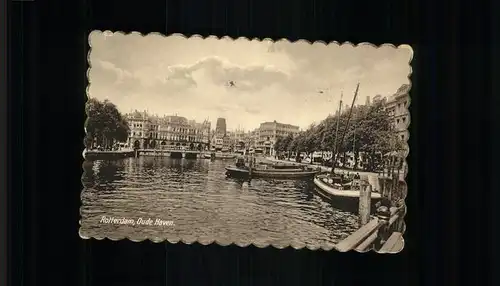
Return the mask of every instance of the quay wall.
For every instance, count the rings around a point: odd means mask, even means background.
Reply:
[[[138,150],[137,151],[137,156],[163,157],[168,157],[181,158],[192,159],[201,158],[204,154],[203,152],[199,151],[172,150],[144,149],[140,149]]]
[[[113,160],[134,157],[135,152],[131,150],[129,151],[106,151],[91,150],[84,152],[84,158],[87,160]]]

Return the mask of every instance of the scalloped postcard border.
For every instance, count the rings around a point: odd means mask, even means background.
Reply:
[[[179,33],[174,33],[167,35],[161,33],[155,32],[144,34],[136,31],[128,32],[104,30],[93,30],[88,35],[87,42],[89,49],[87,55],[88,70],[86,71],[87,85],[86,91],[87,103],[91,82],[89,75],[92,66],[90,58],[92,51],[91,39],[92,34],[98,33],[105,34],[138,35],[145,37],[151,35],[159,36],[166,38],[173,36],[183,37],[187,40],[192,38],[205,39],[212,39],[238,41],[238,40],[268,42],[274,43],[284,41],[291,44],[303,42],[312,45],[323,45],[328,46],[333,45],[342,46],[346,45],[351,47],[368,46],[377,49],[383,47],[390,47],[396,49],[408,49],[410,52],[410,58],[408,64],[410,68],[408,76],[409,86],[407,92],[409,100],[406,106],[406,113],[408,116],[408,120],[406,124],[406,140],[405,144],[406,150],[404,162],[407,164],[407,160],[410,150],[408,142],[410,135],[408,129],[411,123],[411,114],[408,109],[411,104],[411,96],[412,82],[411,78],[413,71],[411,64],[415,53],[410,45],[404,44],[398,46],[388,43],[377,45],[366,42],[355,44],[348,41],[341,43],[334,41],[327,43],[321,40],[312,42],[302,39],[291,41],[285,38],[281,38],[276,41],[270,38],[261,39],[257,38],[250,39],[246,37],[239,37],[235,39],[229,36],[224,36],[220,37],[213,35],[204,37],[198,34],[194,34],[189,37]],[[271,246],[277,249],[282,249],[291,247],[296,250],[300,250],[306,248],[310,250],[325,250],[323,251],[337,250],[335,246],[331,244],[315,245],[292,243],[286,245],[282,245],[270,243],[261,244],[253,242],[242,242],[238,241],[228,242],[217,240],[205,240],[198,238],[194,240],[188,240],[185,238],[165,238],[143,237],[135,237],[125,236],[121,237],[103,236],[85,236],[81,231],[82,206],[80,206],[79,236],[83,239],[92,239],[101,240],[108,239],[114,241],[126,239],[135,242],[140,242],[148,240],[154,243],[159,243],[168,242],[174,244],[181,242],[188,245],[198,243],[205,246],[215,243],[220,246],[236,245],[240,247],[246,247],[252,245],[259,248],[265,248]],[[406,186],[403,200],[404,204],[403,221],[403,228],[401,238],[402,246],[400,250],[395,252],[389,252],[389,254],[397,254],[404,250],[405,244],[404,235],[406,231],[406,223],[404,219],[407,213],[406,199],[408,192],[408,188],[406,178],[410,169],[409,166],[403,176]],[[81,166],[83,171],[81,179],[82,187],[80,198],[80,204],[82,201],[83,190],[87,189],[83,186],[83,178],[85,175],[85,170],[83,166],[85,159],[83,151],[82,154],[84,161]],[[382,252],[377,251],[372,248],[365,251],[351,250],[360,253],[374,252],[382,254]],[[84,125],[85,135],[87,132]],[[88,115],[85,111],[86,119]],[[85,149],[84,143],[82,148]]]

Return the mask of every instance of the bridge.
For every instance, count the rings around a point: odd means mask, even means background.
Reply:
[[[144,156],[163,157],[186,158],[197,158],[204,155],[205,153],[210,154],[210,151],[198,150],[194,150],[186,149],[178,147],[168,147],[170,148],[154,149],[137,149],[135,156]]]

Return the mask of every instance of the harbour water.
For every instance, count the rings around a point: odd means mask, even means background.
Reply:
[[[80,234],[85,237],[132,238],[136,239],[147,238],[176,242],[181,239],[186,242],[199,241],[209,243],[214,240],[224,244],[235,242],[246,245],[251,243],[281,245],[333,245],[355,231],[359,227],[357,216],[334,208],[316,193],[313,183],[307,181],[254,179],[249,182],[226,178],[224,168],[233,160],[183,159],[176,159],[164,157],[141,157],[107,161],[85,161],[84,168]],[[144,223],[108,223],[110,218],[140,222],[161,220],[172,224],[157,225]]]

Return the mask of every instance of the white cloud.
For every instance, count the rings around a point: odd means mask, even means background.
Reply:
[[[188,40],[180,36],[164,37],[113,34],[105,37],[101,34],[91,34],[92,51],[90,58],[92,66],[89,75],[91,81],[90,96],[113,101],[123,113],[134,109],[145,110],[159,114],[178,114],[197,120],[209,118],[213,121],[218,117],[225,117],[229,128],[243,127],[247,129],[256,128],[261,122],[274,120],[297,125],[305,129],[311,122],[321,120],[336,109],[340,93],[343,89],[345,102],[350,102],[357,82],[361,82],[359,103],[367,96],[392,94],[403,84],[408,83],[407,77],[410,70],[408,63],[411,55],[409,51],[386,48],[377,49],[364,47],[356,48],[281,42],[276,43],[242,40],[237,41],[193,38]],[[330,92],[317,92],[330,87]],[[234,81],[234,87],[228,86],[230,81]]]

